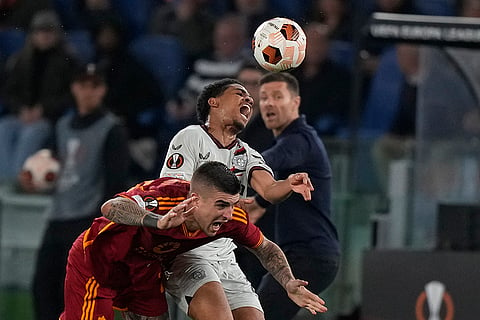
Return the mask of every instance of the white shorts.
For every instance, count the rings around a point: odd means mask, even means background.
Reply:
[[[168,292],[174,299],[176,303],[184,312],[188,314],[188,308],[187,297],[192,297],[199,288],[206,283],[213,281],[220,282],[223,287],[231,309],[232,310],[242,307],[253,307],[263,312],[258,297],[250,283],[234,259],[222,261],[212,261],[187,257],[181,255],[176,257],[170,272],[166,272],[166,288]]]

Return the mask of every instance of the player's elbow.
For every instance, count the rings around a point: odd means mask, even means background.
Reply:
[[[112,203],[113,199],[111,199],[107,201],[101,206],[101,212],[104,217],[110,220],[111,216]]]

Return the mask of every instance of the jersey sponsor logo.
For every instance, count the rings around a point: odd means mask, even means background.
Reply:
[[[209,158],[210,156],[210,152],[209,152],[205,155],[204,155],[201,153],[199,153],[199,157],[200,159],[205,160]]]
[[[177,250],[180,246],[180,243],[178,242],[167,242],[159,244],[152,249],[153,252],[157,254],[163,254]]]
[[[159,203],[158,202],[156,198],[149,196],[147,196],[143,198],[143,200],[145,205],[145,209],[149,211],[153,211],[158,208]]]
[[[168,168],[173,169],[177,169],[181,167],[184,163],[184,156],[179,153],[174,153],[168,158],[166,164]]]
[[[182,144],[181,144],[177,146],[176,147],[173,143],[172,145],[172,149],[176,151],[177,150],[179,150],[182,146]]]

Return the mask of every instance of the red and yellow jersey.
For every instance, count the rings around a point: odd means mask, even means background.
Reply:
[[[252,248],[259,246],[264,239],[260,230],[248,221],[248,216],[242,209],[235,207],[232,220],[222,225],[216,236],[209,237],[201,231],[189,232],[184,225],[174,228],[165,230],[143,227],[128,226],[114,223],[102,217],[95,219],[91,227],[83,235],[83,246],[87,259],[91,262],[93,274],[100,283],[110,287],[114,287],[124,281],[123,277],[128,276],[132,282],[141,284],[144,277],[160,277],[161,267],[167,267],[174,257],[179,254],[212,241],[221,237],[229,237],[239,244]],[[147,210],[163,215],[187,197],[189,190],[189,182],[173,178],[162,178],[148,181],[139,184],[129,190],[117,195],[131,199]]]

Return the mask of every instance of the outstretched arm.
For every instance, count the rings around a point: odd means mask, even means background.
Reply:
[[[311,200],[311,193],[314,189],[309,177],[306,172],[291,174],[286,180],[275,180],[266,170],[253,170],[250,183],[253,189],[264,199],[272,203],[277,203],[286,199],[293,192],[301,194],[306,201]]]
[[[304,287],[309,283],[303,280],[295,279],[287,260],[281,249],[273,242],[265,238],[262,244],[258,247],[254,249],[250,249],[258,258],[266,269],[282,286],[286,291],[290,299],[299,306],[308,310],[313,314],[320,312],[327,312],[324,300]]]
[[[106,218],[116,223],[137,226],[143,226],[161,229],[169,229],[181,225],[187,218],[193,214],[194,207],[189,205],[193,198],[188,198],[173,208],[168,211],[168,213],[162,216],[151,212],[142,208],[135,201],[122,197],[116,197],[105,202],[101,208],[102,215]]]

